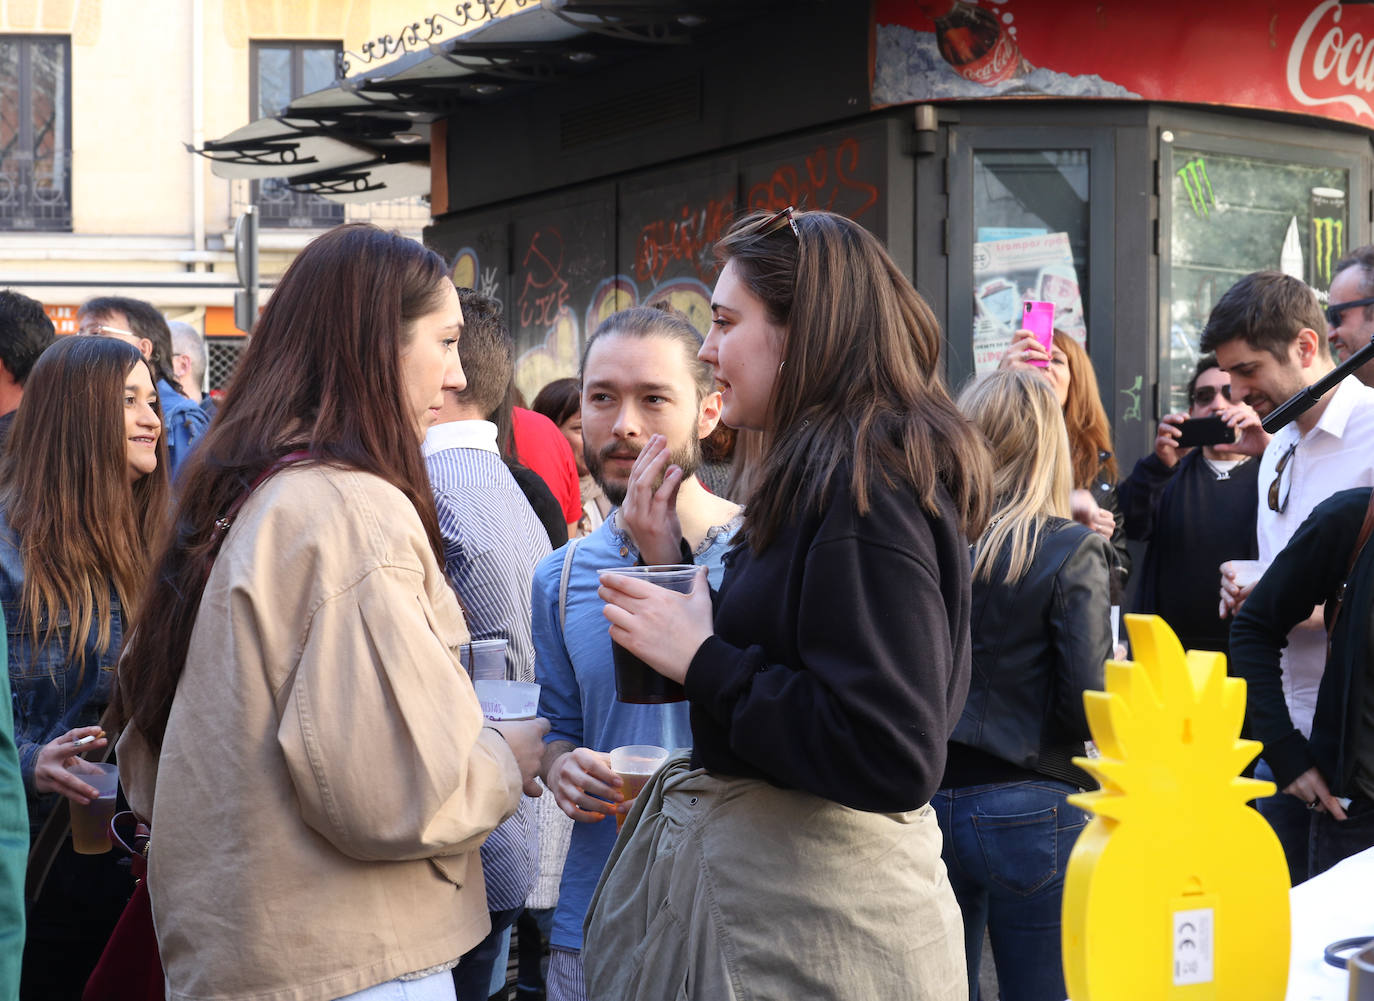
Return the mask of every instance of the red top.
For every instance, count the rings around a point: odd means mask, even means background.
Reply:
[[[582,516],[579,480],[571,446],[553,421],[541,414],[515,406],[512,411],[513,436],[520,463],[531,469],[543,479],[557,500],[568,523],[576,523]]]

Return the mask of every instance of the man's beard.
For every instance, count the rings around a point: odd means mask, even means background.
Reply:
[[[604,467],[605,460],[612,457],[635,457],[642,449],[643,445],[633,445],[627,442],[614,440],[595,453],[584,443],[584,457],[589,474],[593,477],[609,500],[617,506],[623,503],[628,485],[628,472],[624,481],[609,481],[605,478]],[[694,474],[700,468],[702,457],[700,440],[690,436],[688,441],[679,447],[670,451],[668,464],[681,467],[684,479]]]

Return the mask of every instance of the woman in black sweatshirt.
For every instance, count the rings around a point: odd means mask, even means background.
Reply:
[[[666,766],[633,812],[593,903],[584,958],[590,995],[602,998],[716,997],[729,989],[760,997],[966,999],[958,913],[939,859],[939,831],[928,803],[943,773],[946,743],[964,700],[970,664],[968,537],[981,531],[991,496],[987,450],[953,405],[938,376],[939,328],[930,310],[874,237],[845,217],[790,210],[737,223],[716,248],[723,269],[712,300],[712,330],[700,351],[721,385],[723,422],[764,433],[764,453],[714,608],[703,581],[686,597],[610,575],[602,578],[612,638],[687,689],[695,750]],[[639,455],[623,510],[648,562],[678,562],[682,552],[672,499],[683,475],[656,439]]]

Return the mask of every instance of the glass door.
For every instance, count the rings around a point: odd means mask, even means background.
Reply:
[[[1199,356],[1199,338],[1216,300],[1240,277],[1257,270],[1278,270],[1310,283],[1324,304],[1333,266],[1352,246],[1352,186],[1359,182],[1353,158],[1329,150],[1245,142],[1231,138],[1164,129],[1160,134],[1161,246],[1160,317],[1160,412],[1186,410],[1185,389]]]
[[[1113,156],[1110,132],[1089,129],[958,127],[951,130],[949,165],[949,302],[947,332],[950,348],[949,380],[956,387],[973,373],[994,369],[1020,323],[1021,302],[1030,298],[1055,302],[1055,326],[1087,346],[1100,375],[1110,372],[1114,353],[1109,317],[1112,298]]]

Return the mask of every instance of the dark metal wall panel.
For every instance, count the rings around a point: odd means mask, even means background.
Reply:
[[[585,78],[464,111],[448,121],[450,210],[460,211],[700,155],[853,117],[869,108],[869,4],[843,0],[811,0],[770,18],[750,21],[684,46],[665,46]]]
[[[1132,125],[1123,125],[1114,130],[1115,192],[1114,232],[1108,235],[1108,244],[1114,255],[1114,296],[1108,307],[1113,333],[1113,367],[1104,369],[1116,403],[1114,432],[1119,470],[1124,478],[1138,459],[1152,449],[1158,420],[1152,402],[1157,367],[1152,335],[1157,306],[1158,259],[1152,239],[1158,208],[1153,192],[1154,170],[1150,132],[1143,122]]]

